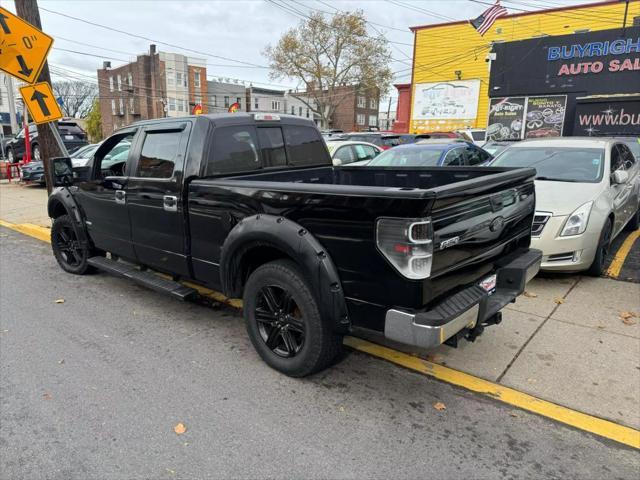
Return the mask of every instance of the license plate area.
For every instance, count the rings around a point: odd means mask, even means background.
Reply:
[[[480,281],[478,285],[489,294],[493,293],[495,291],[497,282],[497,274],[493,274],[489,276]]]

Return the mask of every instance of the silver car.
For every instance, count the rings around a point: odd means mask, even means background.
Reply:
[[[542,270],[571,271],[587,271],[592,275],[602,275],[606,258],[612,240],[628,225],[634,229],[638,228],[640,220],[640,159],[636,159],[628,146],[622,139],[569,137],[562,138],[531,140],[515,143],[496,157],[490,166],[536,167],[536,212],[533,224],[531,247],[543,250]]]

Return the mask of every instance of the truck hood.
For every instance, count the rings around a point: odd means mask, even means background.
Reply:
[[[554,216],[568,215],[583,204],[595,199],[599,194],[601,190],[601,183],[580,183],[564,182],[541,180],[535,180],[536,198],[536,211],[552,212]]]

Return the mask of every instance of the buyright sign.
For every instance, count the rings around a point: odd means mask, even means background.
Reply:
[[[640,96],[633,99],[612,99],[582,103],[576,104],[576,111],[574,127],[574,135],[596,136],[611,135],[640,135]]]

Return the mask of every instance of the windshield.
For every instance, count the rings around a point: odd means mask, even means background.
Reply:
[[[604,149],[598,148],[581,148],[546,147],[511,148],[504,150],[490,166],[511,167],[536,167],[538,180],[593,183],[597,183],[601,180],[604,166]]]
[[[411,147],[409,148],[400,148],[388,150],[382,153],[368,164],[368,166],[376,166],[380,167],[385,166],[437,166],[444,149],[430,148],[419,148]]]
[[[392,147],[400,145],[400,138],[398,137],[382,137],[382,145],[385,146]]]

